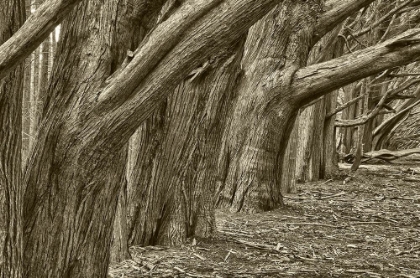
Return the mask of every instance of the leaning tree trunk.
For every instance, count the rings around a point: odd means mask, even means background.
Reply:
[[[116,41],[112,50],[113,57],[112,68],[114,70],[119,67],[127,55],[127,50],[131,51],[135,51],[150,29],[155,26],[158,17],[158,13],[164,2],[163,0],[155,1],[146,0],[138,1],[129,0],[129,1],[118,2],[118,9],[117,18],[126,18],[123,20],[118,20],[116,24]],[[129,259],[131,256],[129,252],[129,236],[130,228],[129,215],[130,211],[129,190],[129,183],[130,177],[127,177],[128,172],[127,167],[130,167],[130,163],[129,156],[127,156],[126,170],[122,174],[120,182],[123,185],[120,191],[118,204],[114,224],[114,231],[111,252],[111,262],[119,262],[125,259]],[[130,146],[128,142],[121,152],[125,155],[129,154]]]
[[[140,163],[141,167],[132,171],[145,171],[146,187],[137,189],[137,211],[132,229],[132,243],[141,245],[154,244],[182,244],[188,236],[207,237],[212,236],[215,230],[214,197],[217,169],[217,160],[221,143],[221,137],[224,126],[224,120],[229,106],[236,80],[240,72],[240,59],[242,55],[241,41],[240,46],[234,45],[229,53],[228,57],[220,57],[220,62],[214,63],[212,67],[196,71],[176,89],[173,96],[168,99],[165,113],[161,111],[161,116],[150,122],[150,127],[160,127],[160,129],[148,129],[150,140],[142,140],[150,146],[145,148],[147,153],[156,155]],[[156,152],[156,142],[153,138],[160,140],[161,144]]]
[[[318,87],[317,90],[328,88],[324,93],[312,94],[313,88],[309,85],[295,85],[297,75],[306,63],[313,44],[350,14],[374,1],[368,1],[340,2],[330,11],[324,12],[323,1],[286,1],[275,9],[250,29],[245,47],[245,53],[242,65],[244,75],[238,87],[239,95],[230,120],[230,126],[224,136],[226,147],[223,151],[223,155],[228,157],[225,178],[218,191],[218,206],[228,208],[233,211],[247,211],[252,212],[272,209],[282,205],[281,185],[280,187],[281,168],[288,139],[299,108],[307,103],[337,87]],[[330,82],[334,84],[344,84],[340,82]]]
[[[107,80],[112,71],[111,50],[115,33],[114,26],[116,11],[114,1],[96,1],[82,2],[62,26],[62,35],[47,96],[45,113],[26,173],[27,188],[24,200],[25,261],[24,266],[26,277],[105,277],[107,269],[113,222],[120,188],[121,169],[115,165],[124,165],[119,150],[124,147],[133,133],[171,91],[200,63],[205,63],[204,57],[218,57],[220,51],[244,34],[248,28],[271,9],[277,3],[271,0],[250,1],[252,0],[190,1],[155,29],[136,53],[128,53],[126,63]]]
[[[233,211],[247,211],[251,212],[267,210],[275,208],[282,204],[282,198],[278,171],[283,160],[289,135],[297,113],[297,107],[290,100],[289,95],[290,91],[289,86],[292,82],[293,74],[306,63],[312,43],[312,33],[316,18],[317,10],[321,8],[312,1],[306,3],[289,1],[277,8],[250,29],[245,47],[245,53],[242,63],[244,73],[238,88],[238,98],[231,116],[230,125],[225,134],[225,148],[222,155],[227,157],[227,162],[225,179],[218,191],[218,207],[229,208]],[[274,71],[278,72],[279,80],[275,80],[282,85],[277,88],[282,95],[274,98],[272,92],[262,86]]]
[[[70,20],[63,24],[61,30],[62,34],[59,44],[51,82],[46,93],[44,113],[40,132],[38,136],[28,164],[26,180],[28,189],[25,194],[24,221],[25,238],[24,243],[24,265],[25,277],[102,277],[106,276],[109,257],[109,248],[112,237],[112,227],[119,194],[125,174],[125,152],[118,151],[107,161],[99,162],[81,156],[79,140],[84,140],[73,132],[83,123],[87,111],[86,100],[104,81],[112,73],[113,67],[118,65],[117,44],[117,28],[108,29],[115,21],[128,19],[118,13],[118,1],[90,1],[82,4],[70,15]],[[47,199],[45,193],[46,188],[53,193]],[[89,193],[93,189],[98,195]]]
[[[24,63],[23,63],[2,80],[0,80],[0,193],[0,278],[15,278],[22,277],[22,258],[23,254],[22,245],[23,236],[22,229],[22,200],[23,188],[21,171],[22,123],[22,104],[24,73]],[[0,45],[13,35],[25,21],[25,1],[17,0],[13,1],[0,1]]]

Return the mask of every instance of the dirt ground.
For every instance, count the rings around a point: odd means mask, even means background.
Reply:
[[[217,212],[218,235],[212,239],[193,239],[190,243],[178,248],[156,247],[131,247],[132,259],[113,266],[108,274],[112,277],[289,277],[420,277],[420,162],[414,164],[394,165],[375,165],[363,166],[351,180],[343,184],[344,176],[335,180],[322,181],[298,185],[297,193],[285,196],[285,207],[274,211],[252,215],[223,213]]]

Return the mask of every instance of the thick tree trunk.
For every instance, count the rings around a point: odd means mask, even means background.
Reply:
[[[130,1],[118,1],[117,14],[117,18],[121,18],[116,23],[116,41],[112,49],[113,55],[112,71],[116,70],[127,56],[127,50],[134,51],[139,45],[146,35],[149,30],[154,27],[157,20],[159,11],[165,1],[162,0],[156,1],[145,0],[139,1],[128,0]],[[118,262],[131,258],[129,251],[129,237],[130,227],[129,216],[130,210],[129,193],[132,189],[128,183],[129,177],[127,177],[129,170],[126,170],[121,177],[121,182],[123,186],[120,192],[114,225],[113,243],[111,250],[111,262]],[[123,155],[129,155],[130,145],[128,143],[122,150]],[[127,156],[126,166],[130,168],[130,163],[129,156]]]
[[[22,245],[23,236],[22,229],[22,205],[23,189],[21,169],[22,125],[22,104],[24,73],[24,64],[21,64],[0,82],[0,191],[0,278],[18,278],[22,277],[22,258],[23,254]],[[25,1],[17,0],[13,1],[0,1],[0,44],[12,36],[25,21]]]
[[[179,11],[156,28],[134,56],[129,53],[125,65],[107,80],[113,69],[110,57],[115,31],[113,27],[116,13],[114,2],[85,1],[62,27],[62,35],[52,78],[47,95],[45,114],[28,166],[26,179],[28,185],[24,201],[25,239],[25,277],[103,277],[107,270],[113,223],[120,186],[120,169],[114,165],[123,165],[118,151],[127,143],[129,138],[165,96],[200,63],[204,63],[203,54],[215,57],[248,29],[248,27],[275,5],[270,0],[254,2],[249,0],[237,2],[229,0],[227,5],[218,1],[195,1],[183,6]],[[133,104],[141,106],[140,110],[127,108]],[[145,98],[140,102],[136,97]],[[123,86],[124,90],[114,90]],[[115,94],[121,97],[114,99]]]
[[[102,10],[94,0],[80,6],[77,13],[71,14],[72,22],[63,25],[64,36],[61,41],[67,48],[60,47],[53,85],[49,87],[46,112],[28,168],[27,175],[28,186],[24,201],[25,231],[25,270],[27,277],[66,277],[70,276],[100,277],[105,275],[113,221],[120,185],[120,169],[114,167],[120,163],[120,150],[139,126],[174,88],[198,65],[205,62],[205,57],[216,57],[218,52],[244,33],[255,20],[259,18],[274,6],[273,0],[247,0],[203,1],[191,1],[153,31],[140,49],[128,57],[126,64],[109,79],[104,78],[113,71],[109,59],[113,30],[109,21],[115,14],[106,8]],[[415,42],[409,45],[400,37],[380,45],[322,64],[299,69],[301,59],[285,59],[293,64],[285,64],[285,70],[276,71],[266,83],[266,89],[256,91],[266,93],[264,106],[255,109],[263,112],[264,126],[251,123],[258,135],[263,133],[279,119],[285,121],[280,123],[281,140],[287,137],[287,120],[294,118],[295,107],[286,101],[293,98],[298,105],[368,75],[373,74],[390,67],[408,63],[420,54],[420,48]],[[419,40],[415,30],[402,35]],[[257,140],[250,139],[250,146],[262,147]],[[296,57],[293,46],[288,55]],[[101,1],[107,8],[110,3]],[[292,30],[296,35],[303,31]],[[295,45],[306,45],[299,41]],[[103,18],[94,17],[100,13]],[[294,82],[290,81],[294,72]]]
[[[243,62],[244,76],[239,86],[239,96],[232,117],[230,128],[225,136],[227,147],[224,154],[229,157],[224,181],[218,192],[218,206],[228,208],[233,211],[243,210],[251,212],[272,209],[282,204],[280,189],[281,165],[283,161],[288,138],[299,107],[339,87],[339,82],[330,82],[331,87],[325,86],[312,87],[306,80],[315,81],[305,70],[314,66],[302,68],[307,61],[309,51],[315,42],[351,13],[373,1],[359,1],[338,3],[329,11],[323,13],[324,6],[317,1],[295,2],[286,0],[282,5],[273,11],[250,29]],[[335,68],[328,68],[329,73],[335,72]],[[357,73],[348,77],[357,77]],[[309,74],[315,74],[312,70]]]
[[[230,100],[240,68],[239,62],[242,55],[242,46],[234,46],[227,57],[220,57],[220,61],[211,68],[206,68],[194,73],[177,88],[173,96],[169,98],[165,116],[161,115],[158,119],[165,118],[164,124],[160,121],[154,121],[159,129],[151,129],[149,135],[154,140],[143,140],[148,144],[147,153],[154,154],[154,159],[148,154],[148,159],[139,164],[143,166],[133,171],[145,171],[147,185],[143,189],[136,202],[138,210],[132,232],[133,243],[142,245],[153,244],[179,244],[184,242],[187,237],[207,237],[212,236],[215,230],[214,199],[218,155],[220,148],[225,115],[230,104]],[[156,141],[162,144],[156,153]],[[151,161],[154,167],[149,167]],[[153,118],[150,124],[153,126]]]
[[[284,157],[289,135],[298,109],[290,99],[290,92],[289,85],[296,70],[305,65],[312,43],[312,28],[315,24],[316,10],[321,8],[312,1],[293,3],[292,1],[278,7],[250,29],[245,47],[245,54],[242,65],[244,73],[238,88],[239,95],[232,114],[231,122],[224,139],[227,148],[223,152],[228,158],[225,177],[218,195],[218,207],[229,208],[233,211],[247,211],[252,212],[272,209],[282,205],[279,169]],[[267,79],[274,71],[278,71],[281,96],[275,98],[262,86]]]
[[[144,122],[130,140],[130,147],[128,177],[128,212],[127,219],[128,223],[129,241],[130,245],[145,245],[153,243],[152,236],[153,231],[152,227],[147,234],[148,225],[152,226],[153,221],[142,222],[147,207],[151,206],[155,202],[148,203],[148,198],[155,200],[155,192],[150,186],[155,167],[157,154],[161,147],[164,136],[164,121],[166,114],[166,101],[151,117]]]
[[[25,219],[24,264],[25,277],[104,277],[107,272],[109,257],[109,248],[112,237],[112,227],[123,176],[125,175],[125,155],[117,151],[109,160],[100,162],[82,157],[81,144],[76,144],[80,139],[73,132],[83,121],[86,112],[85,101],[93,91],[98,88],[111,73],[114,60],[113,50],[116,32],[108,29],[112,22],[118,20],[116,1],[90,1],[81,5],[70,16],[71,20],[64,23],[61,30],[62,34],[52,81],[46,94],[45,118],[28,164],[27,175],[27,190],[25,194],[24,221]],[[45,189],[52,194],[48,198]],[[59,112],[51,115],[51,111]]]

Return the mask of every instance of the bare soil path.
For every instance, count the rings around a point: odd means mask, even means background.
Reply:
[[[363,166],[352,179],[344,184],[342,179],[300,184],[297,193],[285,196],[286,207],[274,211],[252,215],[217,212],[218,235],[212,239],[192,239],[190,243],[177,248],[159,247],[131,247],[133,259],[113,266],[110,270],[110,277],[297,277],[420,277],[420,163],[410,165],[379,165]]]

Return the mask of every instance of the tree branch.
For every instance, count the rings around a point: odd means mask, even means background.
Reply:
[[[142,47],[136,51],[132,61],[115,76],[111,79],[111,83],[102,90],[96,99],[92,101],[93,111],[88,115],[80,135],[84,138],[89,138],[85,143],[86,150],[90,150],[87,155],[96,155],[91,150],[95,150],[106,156],[109,152],[123,146],[141,123],[152,113],[162,100],[170,94],[178,83],[182,81],[190,72],[207,61],[212,61],[220,57],[220,53],[224,53],[258,20],[271,10],[276,5],[282,2],[281,0],[243,0],[239,1],[235,0],[214,1],[202,0],[190,2],[189,7],[183,7],[165,21],[161,27],[156,28]],[[201,9],[206,9],[215,3],[220,3],[206,13],[201,13],[195,20],[191,19],[199,13]],[[177,34],[177,29],[181,25],[184,31]],[[146,62],[147,57],[155,61]],[[150,55],[155,52],[157,56]]]
[[[395,14],[401,10],[405,7],[411,4],[413,0],[409,0],[411,1],[406,1],[400,5],[396,7],[383,16],[378,20],[372,24],[369,24],[369,26],[353,35],[355,38],[365,34],[370,31],[372,30],[386,20],[391,17]]]
[[[52,31],[63,19],[76,4],[77,4],[82,0],[49,0],[39,7],[35,12],[24,24],[10,39],[0,46],[0,80],[4,78],[11,70],[37,48]]]
[[[326,118],[327,119],[338,113],[355,103],[361,99],[365,97],[365,95],[361,95],[357,97],[338,107],[333,111],[325,116]]]
[[[387,101],[385,102],[389,102],[396,99],[415,98],[417,97],[413,96],[408,96],[400,95],[400,93],[401,93],[408,89],[412,86],[418,84],[416,83],[420,83],[420,79],[408,79],[410,80],[406,80],[402,85],[401,83],[399,87],[389,91],[387,91]],[[374,97],[373,101],[377,100],[380,98],[378,97],[375,99]]]
[[[335,124],[335,126],[342,127],[351,127],[365,124],[366,123],[371,119],[375,117],[380,114],[381,110],[383,107],[387,98],[388,98],[389,92],[387,92],[381,99],[374,109],[368,114],[361,117],[357,119],[351,120],[337,120]],[[365,96],[364,94],[363,97]]]
[[[134,92],[136,88],[141,82],[166,55],[183,39],[185,39],[185,33],[201,17],[206,14],[220,4],[224,0],[217,0],[205,1],[196,1],[196,5],[184,5],[167,20],[160,24],[156,28],[145,41],[133,54],[129,63],[123,68],[118,71],[106,81],[108,85],[100,92],[95,96],[96,107],[95,108],[96,113],[103,114],[127,100]]]
[[[315,35],[322,37],[329,31],[333,29],[337,24],[343,21],[350,15],[364,7],[369,5],[376,0],[355,0],[351,1],[335,1],[332,3],[327,3],[328,6],[332,7],[322,15],[318,21],[317,25],[315,30],[317,30]]]
[[[374,130],[373,135],[374,136],[378,134],[379,134],[379,132],[391,122],[395,119],[403,114],[408,112],[413,108],[420,104],[420,100],[417,100],[417,101],[413,103],[407,107],[398,112],[390,118],[385,121]]]
[[[375,74],[392,67],[399,66],[414,62],[420,59],[420,28],[407,31],[393,39],[388,40],[383,43],[325,62],[308,66],[297,71],[292,86],[294,93],[294,100],[301,104],[305,104],[316,98],[336,89],[365,77]]]

